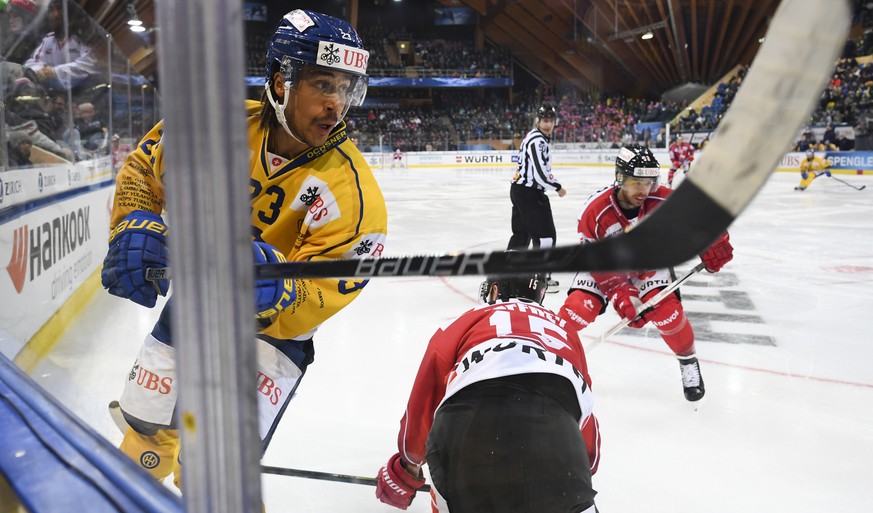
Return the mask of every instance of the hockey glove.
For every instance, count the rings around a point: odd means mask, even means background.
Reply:
[[[640,298],[638,289],[629,282],[627,275],[620,273],[591,273],[601,291],[612,303],[615,309],[621,317],[630,321],[629,326],[636,328],[642,328],[648,321],[643,315],[637,320],[638,311],[637,307],[642,304]]]
[[[376,496],[382,502],[403,510],[408,508],[415,496],[417,489],[424,485],[425,481],[419,469],[418,475],[413,475],[402,466],[401,455],[397,453],[389,459],[388,463],[380,469],[377,478]]]
[[[570,292],[559,312],[559,317],[565,321],[567,328],[576,331],[580,331],[586,327],[599,315],[602,303],[599,298],[595,299],[595,296],[577,289]]]
[[[108,252],[104,260],[101,276],[102,284],[111,294],[131,300],[150,309],[156,305],[157,295],[166,296],[169,288],[169,280],[148,281],[145,277],[146,268],[163,268],[168,266],[168,252],[166,242],[168,229],[159,215],[151,212],[136,210],[125,217],[111,232]]]
[[[700,256],[708,272],[713,273],[717,272],[727,263],[732,260],[733,252],[733,248],[729,241],[729,234],[726,232]]]
[[[255,284],[255,303],[257,312],[256,317],[260,319],[267,319],[277,314],[292,304],[296,298],[296,287],[294,279],[265,279],[257,280]],[[267,243],[259,241],[253,241],[252,246],[255,264],[278,263],[286,262],[285,256],[275,247]]]
[[[827,177],[831,177],[832,175],[831,171],[828,169],[826,169],[824,173]]]
[[[612,290],[609,298],[614,307],[621,317],[629,321],[628,325],[633,328],[642,328],[648,321],[647,315],[640,312],[639,308],[642,304],[638,289],[631,284],[627,283]]]
[[[808,173],[805,171],[801,171],[801,176],[803,180],[809,179],[808,178]]]

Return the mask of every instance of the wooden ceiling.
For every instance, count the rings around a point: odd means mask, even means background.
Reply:
[[[155,26],[154,0],[73,0],[109,33],[123,54],[127,56],[136,72],[155,83],[157,73],[156,33],[152,30]],[[128,5],[132,5],[140,19],[147,28],[147,32],[139,34],[131,31],[127,22],[130,18]]]
[[[510,49],[525,66],[552,82],[559,77],[567,80],[582,90],[593,87],[609,92],[657,96],[671,88],[691,82],[709,85],[723,76],[738,63],[751,63],[779,0],[439,0],[445,6],[468,6],[480,14],[480,26],[487,38]],[[653,39],[643,40],[639,37],[651,28]]]
[[[510,49],[523,66],[552,84],[563,78],[581,90],[597,89],[639,96],[657,96],[670,89],[690,82],[710,85],[739,63],[751,63],[779,0],[437,0],[445,6],[468,6],[479,13],[480,25],[486,38]],[[128,4],[132,5],[147,28],[154,27],[154,0],[74,0],[110,33],[124,54],[128,56],[137,72],[153,80],[157,74],[156,33],[135,34],[128,29]],[[653,39],[643,40],[639,36],[649,28],[653,33]]]

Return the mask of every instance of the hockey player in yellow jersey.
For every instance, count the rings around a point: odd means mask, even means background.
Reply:
[[[358,148],[348,139],[344,117],[350,106],[362,104],[366,91],[368,54],[355,30],[344,20],[306,10],[293,10],[282,18],[267,47],[265,91],[261,101],[246,101],[248,143],[251,151],[249,175],[254,262],[258,263],[381,256],[387,234],[387,209],[380,189]],[[260,330],[257,334],[259,425],[264,450],[314,354],[313,336],[319,326],[358,296],[368,281],[328,279],[277,280],[256,281],[256,307]],[[168,294],[168,281],[148,282],[144,277],[145,267],[167,267],[167,225],[161,216],[164,206],[164,173],[186,172],[178,169],[165,169],[162,150],[163,124],[159,122],[143,139],[119,172],[111,220],[110,245],[101,278],[109,292],[153,308],[159,295]],[[174,348],[170,331],[170,298],[153,330],[149,333],[127,379],[119,403],[129,426],[119,448],[155,477],[161,480],[173,472],[176,485],[180,486],[179,442],[175,412],[176,401]]]
[[[826,160],[820,157],[815,156],[815,151],[811,148],[806,151],[806,159],[802,161],[800,165],[801,181],[799,185],[794,188],[798,191],[803,191],[819,176],[823,174],[829,177],[831,176],[830,163]]]

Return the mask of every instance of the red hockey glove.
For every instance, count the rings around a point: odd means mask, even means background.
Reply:
[[[636,328],[641,328],[648,322],[644,315],[639,319],[635,320],[638,313],[637,306],[642,304],[639,295],[639,290],[629,282],[626,275],[619,273],[591,273],[601,290],[612,303],[616,310],[622,318],[630,320],[629,326]]]
[[[402,466],[400,453],[397,453],[389,459],[388,463],[380,469],[377,483],[376,496],[382,502],[403,510],[407,509],[415,496],[417,489],[424,485],[425,481],[420,472],[418,476],[413,476]]]
[[[601,309],[602,303],[599,298],[589,293],[578,290],[572,290],[568,296],[559,312],[559,317],[566,321],[567,328],[574,331],[580,331],[589,325],[599,314]]]
[[[726,231],[722,236],[705,251],[700,257],[704,264],[707,271],[711,273],[717,272],[727,263],[732,260],[733,254],[733,248],[729,241],[729,236]]]
[[[629,326],[635,328],[641,328],[649,321],[644,314],[637,320],[638,308],[642,303],[640,299],[638,289],[629,283],[628,284],[615,288],[609,296],[612,302],[614,307],[621,317],[630,321]]]

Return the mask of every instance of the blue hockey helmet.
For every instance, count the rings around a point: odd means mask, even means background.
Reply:
[[[344,116],[350,106],[358,106],[362,104],[366,95],[368,81],[367,70],[369,55],[355,29],[344,20],[308,10],[296,9],[282,17],[267,46],[265,68],[266,74],[265,87],[270,101],[282,121],[284,108],[287,103],[287,94],[282,105],[278,104],[273,98],[271,86],[275,72],[282,72],[287,89],[294,89],[297,84],[299,72],[305,65],[313,65],[332,71],[337,71],[347,74],[351,81],[348,87],[342,86],[341,90],[344,103],[340,120]]]

